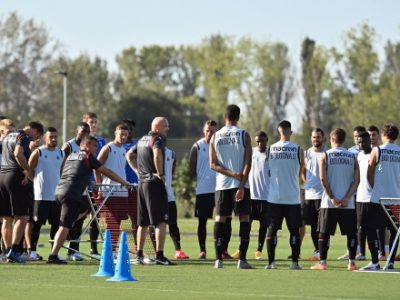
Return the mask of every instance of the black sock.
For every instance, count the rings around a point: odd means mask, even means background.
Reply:
[[[327,255],[329,248],[330,240],[330,236],[326,234],[320,233],[319,236],[318,243],[320,255],[320,260],[327,260]]]
[[[19,244],[12,244],[11,250],[14,252],[19,253],[20,249],[20,248]]]
[[[260,224],[258,239],[258,243],[257,250],[258,251],[262,252],[264,246],[265,238],[266,240],[266,235],[268,227],[262,224]]]
[[[290,233],[290,244],[292,251],[292,261],[294,262],[298,262],[300,252],[301,242],[298,228],[294,229],[289,229]]]
[[[216,259],[218,259],[222,260],[223,248],[223,238],[225,230],[225,224],[221,222],[215,222],[214,227],[214,241],[215,245]]]
[[[386,229],[384,226],[383,228],[379,228],[377,231],[379,242],[379,249],[383,256],[385,256],[386,255],[385,250],[385,233]]]
[[[225,224],[225,230],[223,238],[223,252],[227,252],[228,250],[229,243],[231,238],[232,229],[232,225],[231,224],[232,218],[227,218]]]
[[[89,235],[91,242],[90,241],[91,249],[91,253],[94,254],[98,254],[97,241],[99,234],[99,229],[96,223],[96,221],[93,221],[90,226],[89,229]]]
[[[270,228],[268,228],[266,242],[266,246],[268,255],[269,263],[270,264],[275,261],[275,251],[277,243],[277,231]]]
[[[200,250],[200,251],[205,252],[206,252],[206,245],[207,227],[207,219],[199,218],[198,223],[198,227],[197,232]]]
[[[399,242],[398,240],[396,244],[394,244],[394,241],[397,231],[391,227],[389,230],[390,230],[390,251],[394,248],[393,254],[391,258],[390,257],[390,262],[393,263],[394,263],[395,257],[396,252],[397,254],[397,250]]]
[[[240,222],[240,227],[239,232],[240,242],[239,246],[240,256],[240,260],[246,260],[246,257],[249,244],[250,234],[251,227],[249,222]]]
[[[180,237],[180,232],[178,227],[176,223],[173,223],[168,225],[169,226],[169,230],[170,236],[174,244],[175,250],[181,250]]]
[[[139,258],[143,258],[144,257],[143,252],[143,250],[137,250],[137,255]]]
[[[165,256],[164,255],[163,251],[157,251],[156,253],[156,257],[157,259],[161,259]]]
[[[349,258],[350,260],[354,260],[356,255],[357,249],[357,236],[354,234],[350,234],[352,235],[347,235],[347,245],[349,253]]]
[[[316,229],[318,228],[315,226],[311,226],[311,236],[315,251],[317,251],[319,249],[318,238],[318,233]]]
[[[360,230],[359,233],[358,237],[358,241],[360,248],[360,254],[365,256],[366,250],[366,240],[367,234],[365,230]]]

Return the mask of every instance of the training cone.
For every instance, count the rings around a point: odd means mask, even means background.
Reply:
[[[137,279],[133,278],[131,274],[130,265],[129,255],[128,250],[126,233],[122,232],[120,241],[116,268],[114,276],[111,278],[107,279],[107,281],[137,281]]]
[[[105,232],[105,238],[103,243],[103,247],[101,257],[98,273],[93,274],[90,276],[107,277],[114,276],[115,271],[114,268],[113,256],[111,238],[110,230],[107,229]]]

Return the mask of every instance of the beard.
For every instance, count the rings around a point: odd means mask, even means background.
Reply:
[[[313,145],[314,147],[319,148],[322,144],[322,142],[314,142]]]

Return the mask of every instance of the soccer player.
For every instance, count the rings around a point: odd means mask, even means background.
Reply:
[[[96,114],[92,112],[88,112],[82,115],[82,121],[88,124],[90,128],[90,135],[96,137],[96,138],[98,142],[98,152],[105,146],[107,142],[106,141],[103,137],[97,135],[98,123],[98,118]]]
[[[318,240],[320,256],[320,262],[311,267],[311,269],[318,270],[327,270],[327,257],[330,241],[330,236],[335,234],[337,223],[339,223],[341,234],[347,236],[347,244],[349,255],[348,271],[356,270],[355,259],[357,247],[357,219],[354,201],[354,194],[357,189],[359,182],[359,168],[356,157],[350,151],[343,148],[346,136],[346,132],[340,128],[336,128],[330,134],[331,149],[327,151],[321,157],[319,162],[320,176],[322,184],[324,189],[321,201],[321,205],[318,224],[319,240]]]
[[[269,269],[276,269],[275,257],[275,253],[277,242],[277,233],[282,225],[283,219],[286,219],[286,223],[290,234],[290,244],[292,252],[292,262],[290,268],[296,270],[301,269],[298,262],[301,244],[299,229],[302,225],[301,214],[300,191],[299,180],[304,168],[304,152],[300,146],[291,142],[290,140],[292,133],[290,121],[283,120],[278,125],[278,133],[281,140],[270,146],[268,156],[270,171],[270,182],[268,194],[268,202],[271,219],[267,234],[268,265],[264,268]]]
[[[30,122],[23,130],[19,130],[8,134],[4,139],[2,143],[2,154],[0,184],[0,191],[1,195],[0,200],[0,215],[3,216],[2,234],[7,252],[7,260],[23,264],[25,260],[21,258],[18,252],[20,242],[21,242],[29,214],[29,206],[32,199],[27,186],[29,175],[29,169],[28,160],[30,153],[29,142],[38,138],[42,135],[44,130],[42,124],[38,122]],[[14,229],[12,226],[14,221]]]
[[[53,240],[58,229],[60,216],[60,208],[55,199],[55,190],[60,178],[61,168],[64,158],[64,153],[61,149],[57,147],[57,141],[58,135],[57,130],[53,127],[47,127],[44,137],[44,145],[32,152],[28,162],[30,169],[31,176],[33,179],[34,187],[33,224],[31,236],[31,245],[30,260],[40,260],[43,258],[37,254],[37,244],[39,239],[41,227],[48,221],[50,225],[50,238]]]
[[[175,152],[170,149],[166,147],[165,150],[165,160],[164,164],[165,180],[165,184],[168,200],[168,209],[169,219],[168,223],[169,231],[170,236],[174,244],[175,250],[175,259],[189,259],[189,256],[182,250],[181,245],[180,231],[177,222],[177,209],[174,192],[172,186],[172,181],[176,163],[176,156]]]
[[[381,137],[382,145],[373,149],[370,158],[368,170],[368,181],[372,188],[371,202],[378,203],[380,198],[400,198],[400,183],[398,179],[400,172],[400,147],[395,144],[399,134],[399,130],[397,126],[390,124],[385,124],[381,130]],[[387,222],[391,235],[390,236],[390,248],[394,247],[394,254],[396,254],[398,243],[394,244],[394,240],[396,233],[396,231],[391,224]],[[394,263],[395,255],[390,258],[389,269],[394,269]]]
[[[97,158],[99,162],[125,180],[126,178],[125,168],[126,164],[126,150],[123,146],[127,140],[128,136],[128,127],[124,124],[118,124],[115,129],[115,137],[113,141],[105,145],[101,150]],[[127,203],[128,191],[124,189],[115,189],[111,193],[104,206],[105,221],[108,229],[110,230],[112,247],[115,252],[120,234],[120,229],[121,221],[127,218]],[[113,184],[117,183],[104,175],[102,178],[100,173],[96,170],[96,175],[97,183],[106,185]],[[109,193],[109,188],[105,186],[102,190],[106,193]],[[99,198],[103,198],[103,192],[99,192]]]
[[[62,148],[65,154],[65,159],[72,153],[80,153],[80,146],[82,139],[83,139],[90,134],[90,129],[89,125],[85,122],[79,122],[76,129],[76,134],[75,138],[71,139],[64,144]],[[69,240],[78,240],[82,232],[83,223],[85,218],[79,218],[78,222],[74,222],[73,227],[69,232]],[[70,242],[68,253],[68,259],[75,261],[82,261],[83,259],[79,252],[79,242]],[[82,201],[87,201],[87,197],[85,193],[82,196]]]
[[[266,237],[267,230],[269,225],[268,205],[267,198],[268,200],[269,176],[269,165],[267,155],[267,149],[268,135],[263,131],[258,131],[255,136],[255,142],[257,146],[253,147],[252,156],[252,164],[249,176],[249,181],[251,200],[251,222],[255,220],[259,221],[259,230],[257,248],[255,254],[255,258],[258,260],[262,258],[262,251]]]
[[[360,170],[360,183],[357,190],[356,203],[357,220],[359,241],[363,241],[367,236],[368,240],[368,244],[372,259],[371,263],[360,269],[363,270],[375,270],[380,269],[378,255],[379,245],[377,231],[384,223],[384,215],[382,214],[382,210],[378,202],[371,202],[371,195],[372,189],[368,181],[367,175],[369,162],[371,153],[371,144],[370,135],[367,131],[359,135],[358,140],[360,151],[357,157]]]
[[[242,269],[252,269],[253,267],[247,262],[246,257],[249,244],[250,234],[250,193],[248,183],[248,177],[251,166],[251,156],[252,154],[251,141],[249,134],[237,126],[240,116],[240,108],[235,105],[227,105],[224,116],[225,122],[225,126],[218,131],[211,137],[210,144],[210,165],[213,170],[217,172],[216,179],[216,192],[215,196],[216,210],[216,214],[214,228],[214,233],[216,256],[215,268],[223,268],[223,241],[225,233],[225,225],[226,219],[232,215],[232,210],[239,215],[240,225],[239,235],[240,239],[240,257],[238,261],[237,268]]]
[[[88,210],[88,202],[82,200],[82,194],[89,183],[93,170],[96,170],[113,180],[128,188],[129,183],[109,169],[102,165],[95,157],[97,150],[97,139],[91,136],[85,135],[80,142],[80,151],[76,153],[71,153],[66,159],[63,168],[61,178],[56,189],[56,199],[61,207],[61,214],[59,224],[60,226],[56,234],[51,253],[48,258],[47,263],[52,264],[66,264],[66,261],[59,258],[58,253],[61,247],[66,239],[71,228],[74,222],[86,215]]]
[[[148,226],[153,224],[156,228],[155,232],[156,240],[156,257],[155,262],[159,265],[173,265],[174,263],[164,256],[164,248],[166,233],[166,224],[169,220],[168,211],[168,202],[167,195],[164,183],[165,182],[164,163],[166,139],[169,128],[169,124],[167,119],[163,117],[156,117],[152,122],[151,127],[151,131],[140,139],[137,144],[130,149],[126,155],[129,164],[139,175],[140,181],[138,187],[138,223],[139,227],[137,233],[138,248],[137,255],[137,263],[143,264],[144,255],[143,254],[143,249]]]
[[[371,144],[371,148],[378,147],[379,145],[379,128],[374,125],[372,125],[368,127],[367,130],[370,136]]]
[[[353,130],[353,136],[354,146],[353,146],[348,149],[351,153],[358,154],[360,151],[359,144],[357,144],[358,140],[358,137],[362,134],[360,133],[366,132],[366,128],[363,126],[357,125]]]
[[[314,254],[308,260],[316,261],[320,259],[318,247],[318,234],[317,230],[318,220],[318,215],[320,207],[323,190],[320,179],[319,168],[319,158],[329,149],[325,144],[325,136],[324,131],[320,128],[315,128],[311,134],[311,141],[312,147],[305,151],[305,167],[302,175],[305,191],[305,200],[303,214],[305,224],[311,226],[311,236],[314,247]]]

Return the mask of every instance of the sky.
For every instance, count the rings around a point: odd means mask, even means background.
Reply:
[[[82,53],[87,53],[92,56],[97,55],[107,60],[111,69],[116,68],[115,58],[122,50],[131,46],[140,47],[146,45],[197,45],[204,38],[217,33],[240,37],[246,35],[261,40],[285,42],[289,46],[293,59],[299,58],[300,44],[305,37],[310,37],[326,47],[341,45],[344,32],[366,21],[379,33],[378,47],[382,48],[387,39],[398,40],[400,36],[400,19],[398,15],[400,8],[400,1],[388,0],[304,0],[300,1],[292,0],[245,0],[164,0],[116,0],[112,1],[74,0],[61,1],[51,0],[0,0],[0,16],[4,18],[10,11],[17,11],[19,15],[25,19],[32,18],[41,23],[50,31],[51,36],[58,40],[64,45],[67,55],[75,57]]]

